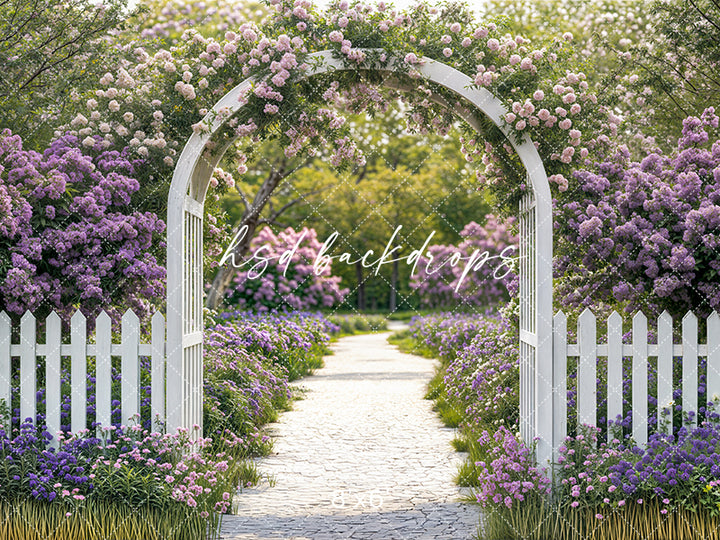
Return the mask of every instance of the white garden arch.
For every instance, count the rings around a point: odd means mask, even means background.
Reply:
[[[470,77],[443,63],[424,57],[415,68],[426,79],[446,88],[465,100],[495,123],[515,149],[527,172],[529,190],[520,203],[518,216],[520,231],[520,400],[521,434],[526,443],[538,437],[537,456],[541,464],[547,465],[559,443],[553,439],[552,255],[553,238],[551,195],[546,173],[537,149],[527,135],[516,141],[504,124],[503,118],[507,111],[500,100],[484,88],[474,88]],[[206,118],[209,132],[191,135],[178,160],[169,192],[167,228],[167,421],[169,429],[202,425],[203,361],[203,277],[202,234],[203,206],[211,175],[232,140],[223,141],[225,146],[206,153],[206,145],[233,115],[217,114],[220,110],[235,112],[243,105],[237,99],[254,83],[251,77],[235,87],[216,104]],[[328,50],[310,55],[312,68],[307,73],[307,77],[335,70],[359,69],[347,67]],[[373,69],[389,76],[384,86],[399,88],[392,77],[397,61],[390,61],[386,67]],[[456,110],[470,125],[481,131],[473,114]],[[439,95],[436,101],[445,104]]]

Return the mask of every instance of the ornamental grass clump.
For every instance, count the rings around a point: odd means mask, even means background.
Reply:
[[[27,421],[10,433],[0,428],[0,514],[3,518],[0,528],[1,538],[76,540],[114,538],[189,539],[203,538],[217,534],[221,514],[228,510],[237,480],[237,466],[226,454],[209,452],[209,440],[191,441],[186,430],[172,434],[151,433],[138,426],[105,429],[102,440],[86,432],[67,438],[61,436],[53,447],[51,435]]]

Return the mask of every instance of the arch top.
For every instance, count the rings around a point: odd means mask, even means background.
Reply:
[[[413,67],[427,80],[444,87],[465,100],[494,123],[506,137],[517,153],[527,172],[529,182],[532,187],[536,203],[551,208],[551,195],[546,173],[541,157],[529,136],[524,133],[519,142],[502,119],[508,111],[500,99],[485,88],[475,86],[471,78],[457,69],[442,62],[424,56]],[[170,197],[176,201],[184,200],[188,194],[196,201],[202,203],[206,194],[209,177],[226,149],[235,139],[227,141],[224,147],[213,152],[212,156],[204,155],[207,143],[243,105],[241,99],[258,79],[249,77],[226,93],[207,114],[203,121],[210,129],[206,132],[193,134],[185,145],[176,165],[170,188]],[[399,58],[391,58],[381,66],[348,66],[329,49],[308,55],[310,68],[306,71],[305,78],[336,71],[358,70],[394,74],[400,71],[394,68],[402,62]],[[480,133],[481,128],[473,115],[455,108],[454,112]],[[390,78],[381,85],[401,90],[413,90]],[[384,52],[379,49],[366,50],[370,59]],[[434,101],[452,109],[441,97],[437,96]]]

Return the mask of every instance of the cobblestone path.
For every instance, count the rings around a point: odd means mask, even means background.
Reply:
[[[238,514],[224,517],[221,538],[228,540],[304,539],[311,540],[370,539],[392,540],[417,539],[465,540],[475,536],[480,515],[476,506],[458,502],[461,494],[452,481],[462,457],[449,446],[454,431],[444,427],[431,409],[431,402],[423,399],[425,387],[433,372],[434,361],[399,352],[385,341],[389,333],[345,337],[333,345],[334,355],[325,358],[325,367],[299,383],[306,391],[304,399],[294,402],[294,410],[282,414],[279,422],[270,426],[275,442],[273,454],[258,461],[260,470],[272,480],[237,494]]]

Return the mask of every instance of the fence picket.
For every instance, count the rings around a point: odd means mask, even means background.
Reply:
[[[36,365],[37,361],[36,352],[36,319],[28,310],[22,317],[20,323],[20,421],[23,422],[30,417],[34,423],[36,419]]]
[[[58,445],[57,435],[61,428],[61,405],[62,401],[61,386],[61,346],[62,340],[61,331],[62,323],[59,315],[53,310],[46,319],[46,334],[45,369],[46,393],[46,424],[48,431],[54,438],[53,445]]]
[[[122,375],[121,380],[121,396],[122,424],[129,425],[129,420],[134,420],[140,409],[140,400],[139,385],[140,381],[139,370],[140,364],[138,355],[139,351],[139,336],[140,326],[139,319],[134,312],[129,309],[122,315],[121,329],[122,333],[121,360]]]
[[[609,317],[607,323],[608,340],[607,375],[607,419],[608,423],[615,421],[619,415],[621,418],[623,414],[623,398],[622,394],[623,384],[623,378],[622,371],[623,365],[622,342],[622,328],[623,324],[622,317],[614,310]],[[608,429],[608,440],[611,440],[611,433]]]
[[[664,418],[666,421],[665,432],[671,434],[673,427],[672,423],[673,381],[673,341],[672,318],[665,309],[658,319],[658,344],[657,367],[657,415],[659,424]],[[670,409],[669,416],[663,415],[663,410],[668,408]]]
[[[637,312],[633,318],[632,327],[633,351],[632,384],[632,435],[636,443],[641,446],[647,443],[648,411],[648,362],[647,317],[641,312]]]
[[[578,335],[579,355],[577,373],[577,393],[576,397],[578,424],[597,425],[596,415],[597,389],[596,376],[597,358],[596,349],[597,345],[596,332],[596,317],[587,307],[578,318]]]
[[[96,364],[96,422],[100,423],[100,433],[97,435],[102,438],[104,437],[102,430],[111,427],[112,375],[112,361],[111,357],[112,339],[111,328],[112,324],[110,316],[103,310],[98,316],[96,320],[96,341],[97,345]]]
[[[560,310],[554,317],[553,325],[554,329],[553,344],[553,365],[555,385],[553,393],[553,413],[555,417],[553,424],[553,428],[555,433],[553,439],[560,442],[566,438],[567,434],[567,316]]]
[[[151,383],[151,419],[153,424],[157,418],[164,420],[165,416],[165,352],[164,348],[165,340],[165,320],[163,316],[160,312],[156,312],[152,318],[152,352]]]
[[[71,432],[76,433],[84,429],[88,426],[86,420],[87,396],[87,330],[86,317],[78,309],[71,318]]]
[[[10,317],[4,310],[0,314],[0,400],[4,401],[9,410],[11,407],[11,341],[12,334]]]
[[[684,412],[695,412],[691,425],[697,426],[698,398],[698,327],[697,318],[691,310],[683,317],[682,324],[682,348],[683,352],[682,369],[682,408]]]
[[[707,318],[707,392],[708,400],[713,402],[716,408],[716,412],[720,412],[720,372],[720,316],[718,312],[714,312]]]

